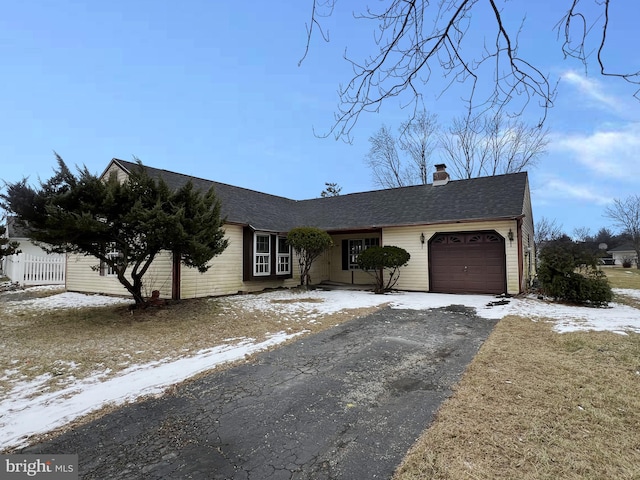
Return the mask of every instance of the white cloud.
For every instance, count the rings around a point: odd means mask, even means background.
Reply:
[[[625,108],[624,102],[612,95],[605,93],[605,92],[601,83],[592,78],[589,78],[572,70],[570,70],[562,74],[561,78],[577,88],[580,92],[596,102],[599,106],[615,110],[619,112],[624,112]]]
[[[557,204],[557,200],[577,200],[583,202],[594,203],[598,205],[608,205],[613,199],[609,196],[598,194],[598,190],[591,186],[572,183],[553,177],[548,177],[543,180],[542,185],[534,190],[534,196],[544,204]]]
[[[600,130],[590,134],[580,134],[554,135],[549,145],[550,150],[568,151],[573,158],[593,172],[605,176],[609,179],[615,179],[636,182],[637,178],[632,173],[638,169],[638,155],[640,151],[640,124],[632,123],[617,129]]]

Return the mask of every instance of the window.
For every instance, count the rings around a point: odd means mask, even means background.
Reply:
[[[359,239],[357,240],[348,240],[349,249],[348,247],[349,256],[349,270],[358,269],[357,262],[359,255],[363,250],[364,246],[363,239]]]
[[[288,244],[286,236],[273,232],[256,231],[249,227],[245,227],[243,234],[243,260],[242,273],[244,281],[277,281],[291,278],[293,270],[292,249]]]
[[[271,272],[270,265],[271,267],[271,254],[270,235],[264,234],[255,234],[254,253],[254,275],[259,276],[268,276]]]
[[[278,236],[277,239],[277,266],[276,270],[278,275],[283,274],[287,274],[291,273],[291,249],[290,245],[286,242],[286,237]]]
[[[102,261],[100,263],[100,276],[117,276],[117,273],[113,265]],[[112,244],[106,254],[106,257],[111,261],[117,261],[122,259],[122,254],[117,248],[114,243]]]
[[[359,269],[358,262],[358,258],[361,252],[372,246],[379,246],[379,238],[375,237],[376,238],[351,239],[345,241],[344,245],[346,246],[347,256],[347,266],[343,265],[343,269],[354,270]]]

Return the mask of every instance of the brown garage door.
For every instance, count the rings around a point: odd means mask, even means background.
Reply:
[[[468,232],[463,233],[449,233],[436,235],[429,243],[430,285],[430,290],[434,292],[447,293],[485,293],[500,294],[506,292],[505,246],[503,237],[494,232]]]

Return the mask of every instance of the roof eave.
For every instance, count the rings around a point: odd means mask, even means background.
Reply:
[[[381,224],[361,226],[356,226],[332,228],[328,228],[325,230],[332,232],[363,230],[378,230],[384,228],[395,228],[421,226],[440,225],[452,224],[469,223],[492,222],[517,220],[525,217],[524,213],[517,215],[513,215],[497,217],[485,218],[459,219],[455,219],[436,221],[426,221],[406,222],[395,224]]]

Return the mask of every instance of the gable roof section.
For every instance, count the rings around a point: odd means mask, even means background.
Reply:
[[[257,230],[286,232],[297,226],[313,226],[329,231],[335,231],[409,225],[518,218],[523,215],[528,183],[526,172],[488,177],[451,181],[442,186],[422,185],[373,191],[298,201],[221,183],[145,166],[148,173],[152,178],[162,178],[170,188],[177,188],[191,180],[196,188],[206,190],[212,187],[221,202],[223,216],[227,216],[227,222],[251,226]],[[138,167],[136,163],[113,159],[115,163],[128,172]]]
[[[16,216],[8,216],[6,220],[6,230],[5,235],[9,238],[21,238],[28,239],[30,236],[29,230],[18,223]]]

